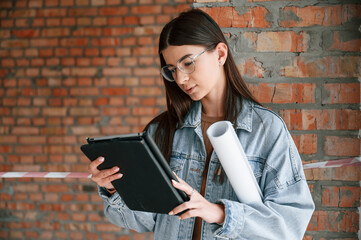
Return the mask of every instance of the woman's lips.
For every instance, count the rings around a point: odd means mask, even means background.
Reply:
[[[189,95],[194,89],[196,87],[194,86],[190,88],[187,88],[186,91]]]

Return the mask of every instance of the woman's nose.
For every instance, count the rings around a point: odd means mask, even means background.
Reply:
[[[179,70],[175,73],[177,74],[176,78],[176,82],[179,84],[183,84],[184,82],[189,80],[189,75],[185,73],[183,73],[183,72]]]

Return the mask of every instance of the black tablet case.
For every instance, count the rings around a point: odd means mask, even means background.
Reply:
[[[173,187],[171,183],[171,179],[176,179],[168,164],[153,140],[146,132],[133,134],[121,135],[86,139],[89,143],[81,146],[82,152],[92,161],[96,160],[98,157],[103,156],[105,160],[102,164],[98,166],[98,170],[108,169],[118,165],[123,176],[121,179],[114,180],[112,183],[115,188],[128,207],[132,210],[167,214],[173,209],[184,202],[189,200],[188,196],[183,192]]]

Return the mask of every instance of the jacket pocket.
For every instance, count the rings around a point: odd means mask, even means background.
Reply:
[[[262,175],[264,167],[264,159],[263,159],[259,157],[251,156],[247,156],[248,161],[250,165],[254,175],[257,181],[258,182]]]
[[[181,173],[184,166],[185,160],[179,158],[171,157],[170,163],[169,165],[171,170],[176,173],[179,177],[181,177]]]

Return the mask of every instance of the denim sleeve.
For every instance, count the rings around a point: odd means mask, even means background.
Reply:
[[[214,235],[219,238],[230,239],[302,239],[314,210],[314,204],[303,171],[301,159],[295,146],[291,136],[282,121],[278,121],[277,124],[273,124],[268,133],[271,137],[269,142],[267,159],[264,167],[263,174],[260,180],[263,194],[263,202],[247,204],[242,203],[225,199],[221,199],[217,202],[225,205],[225,220],[222,226],[218,225],[214,225]]]
[[[137,211],[130,210],[123,201],[118,193],[116,191],[113,195],[109,195],[105,188],[98,186],[98,191],[100,196],[104,201],[104,211],[105,215],[109,221],[113,224],[123,228],[131,229],[137,232],[149,232],[154,231],[155,222],[156,214],[152,213]]]

